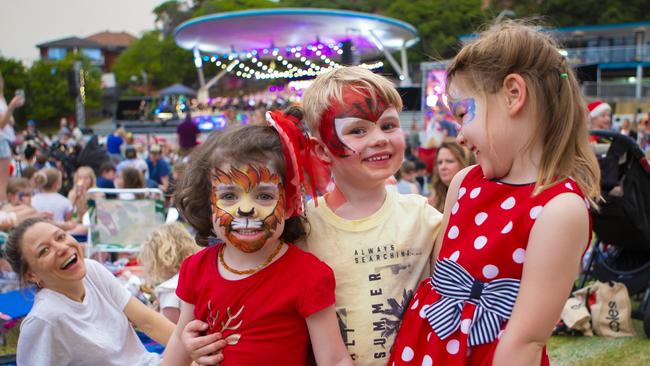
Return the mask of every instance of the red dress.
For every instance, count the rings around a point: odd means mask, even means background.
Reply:
[[[567,179],[552,186],[536,196],[532,196],[534,184],[512,185],[486,179],[478,165],[466,175],[459,189],[458,199],[452,209],[433,277],[422,282],[407,308],[387,365],[490,365],[500,336],[510,316],[518,292],[530,230],[546,203],[559,194],[572,192],[584,198],[574,180]],[[545,347],[542,356],[542,365],[550,364]]]
[[[314,256],[289,243],[287,252],[277,260],[251,276],[235,281],[224,279],[218,271],[217,258],[221,245],[207,248],[185,259],[180,270],[177,294],[182,300],[195,306],[194,317],[209,323],[209,333],[221,332],[228,343],[223,350],[224,360],[221,365],[265,365],[272,364],[294,366],[311,365],[310,341],[306,318],[327,307],[334,304],[335,279],[332,270]]]

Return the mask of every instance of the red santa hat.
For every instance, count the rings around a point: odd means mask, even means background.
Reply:
[[[598,116],[600,114],[605,111],[610,111],[612,110],[610,105],[606,103],[601,100],[597,100],[593,102],[588,104],[588,108],[589,112],[591,118]]]

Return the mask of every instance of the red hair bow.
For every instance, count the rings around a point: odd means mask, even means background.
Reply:
[[[324,192],[330,178],[329,169],[312,154],[311,142],[308,136],[300,128],[301,121],[294,116],[279,111],[266,112],[266,118],[268,125],[274,128],[279,134],[286,166],[285,171],[286,217],[298,216],[304,214],[304,202],[302,192],[303,187],[317,203],[317,190]]]

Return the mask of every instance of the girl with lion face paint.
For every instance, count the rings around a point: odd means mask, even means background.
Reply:
[[[259,250],[270,240],[275,241],[279,240],[277,233],[281,233],[284,226],[284,190],[280,176],[267,166],[249,164],[244,167],[230,166],[224,170],[216,168],[211,177],[212,190],[210,197],[212,208],[213,227],[217,228],[217,235],[241,251],[247,253],[253,253]]]
[[[213,133],[195,152],[184,180],[178,183],[175,200],[180,213],[197,230],[196,241],[201,245],[207,245],[209,236],[216,236],[222,241],[187,258],[181,266],[177,294],[182,301],[179,321],[166,349],[163,365],[189,365],[193,359],[199,364],[245,365],[263,363],[268,360],[284,365],[311,365],[310,342],[318,365],[353,365],[339,332],[334,305],[335,277],[329,267],[314,256],[303,251],[290,243],[305,238],[302,193],[307,175],[302,169],[311,165],[301,154],[309,140],[299,130],[300,117],[277,112],[267,114],[268,126],[247,125],[220,133]],[[190,335],[195,330],[203,331],[200,336]],[[205,352],[207,346],[212,352]]]

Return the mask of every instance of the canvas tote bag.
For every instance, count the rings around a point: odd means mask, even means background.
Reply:
[[[598,335],[608,337],[622,337],[635,336],[636,334],[632,324],[631,314],[632,308],[628,292],[624,284],[617,282],[602,282],[598,281],[590,286],[574,292],[574,296],[585,304],[591,315],[591,320],[593,332]]]

